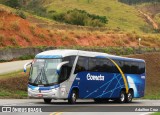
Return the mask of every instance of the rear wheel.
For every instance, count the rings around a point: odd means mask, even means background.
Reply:
[[[133,96],[133,91],[131,90],[130,89],[126,97],[126,102],[128,103],[132,102]]]
[[[44,99],[44,102],[47,103],[51,103],[51,100],[53,99]]]
[[[73,90],[69,99],[68,100],[69,103],[71,104],[75,104],[78,96],[75,90]]]
[[[124,103],[126,99],[126,95],[125,91],[122,90],[120,93],[120,96],[118,100],[119,103]]]

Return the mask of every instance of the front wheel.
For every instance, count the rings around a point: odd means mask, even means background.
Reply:
[[[44,99],[44,102],[48,104],[52,102],[50,101],[53,99]]]
[[[69,99],[68,100],[69,103],[71,104],[75,104],[76,103],[77,95],[75,90],[73,90]]]
[[[129,91],[126,97],[126,102],[128,103],[132,102],[133,96],[133,91]]]

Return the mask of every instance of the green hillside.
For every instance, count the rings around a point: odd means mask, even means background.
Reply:
[[[133,32],[147,32],[151,30],[152,29],[151,25],[150,27],[141,16],[138,11],[133,7],[135,6],[130,6],[119,2],[116,0],[74,0],[36,0],[26,3],[25,8],[27,5],[27,9],[30,10],[36,10],[39,8],[38,12],[46,12],[43,14],[47,14],[47,13],[51,15],[50,17],[56,13],[60,13],[77,8],[77,9],[84,10],[91,14],[94,14],[102,16],[106,16],[108,20],[108,24],[106,24],[106,27],[109,29],[119,30]]]

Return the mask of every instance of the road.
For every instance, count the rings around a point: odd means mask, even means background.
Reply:
[[[128,114],[127,112],[130,112],[130,115],[145,115],[151,113],[151,110],[147,111],[148,108],[153,108],[155,113],[155,110],[159,109],[160,111],[160,107],[158,107],[160,104],[160,100],[133,100],[133,102],[131,103],[120,104],[115,102],[111,101],[107,103],[96,103],[92,100],[78,100],[78,102],[76,104],[72,105],[68,104],[67,101],[58,100],[54,100],[50,103],[52,104],[45,104],[42,99],[0,99],[0,106],[11,107],[24,108],[28,107],[35,108],[41,108],[40,112],[41,111],[46,113],[39,113],[37,114],[48,115],[75,115],[75,111],[77,115],[95,115],[100,114],[104,115],[107,113],[115,112],[111,114],[114,115],[119,115],[120,112],[124,114],[122,115],[126,115]],[[137,108],[146,109],[144,110],[139,112],[134,112],[136,108]],[[124,110],[125,112],[123,112]]]
[[[24,64],[33,60],[24,60],[22,61],[16,61],[10,62],[0,63],[0,74],[8,73],[11,72],[23,69]]]

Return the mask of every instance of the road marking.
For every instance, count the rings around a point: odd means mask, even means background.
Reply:
[[[150,115],[155,112],[149,112],[140,114],[141,115]]]
[[[54,112],[49,115],[60,115],[64,112]]]

